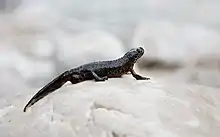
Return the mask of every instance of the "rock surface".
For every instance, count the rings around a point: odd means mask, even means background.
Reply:
[[[97,82],[89,81],[74,85],[67,84],[62,88],[46,97],[33,106],[24,114],[22,110],[25,104],[38,89],[32,90],[19,98],[15,99],[12,104],[0,109],[0,137],[11,136],[21,137],[25,136],[34,137],[63,136],[68,137],[72,136],[79,137],[84,137],[88,136],[95,137],[120,137],[124,136],[131,137],[180,137],[192,136],[201,137],[216,137],[220,134],[219,129],[220,115],[219,106],[220,95],[217,89],[202,86],[188,85],[176,85],[165,83],[156,82],[153,78],[148,81],[137,81],[130,76],[125,76],[121,79],[110,79],[105,82]]]

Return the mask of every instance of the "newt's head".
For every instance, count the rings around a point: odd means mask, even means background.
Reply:
[[[124,56],[128,58],[130,61],[135,62],[144,54],[144,49],[141,47],[137,47],[139,48],[134,48],[128,51]]]

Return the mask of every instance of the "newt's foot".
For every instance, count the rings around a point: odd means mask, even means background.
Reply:
[[[104,80],[108,80],[108,78],[109,77],[105,76],[101,78]]]
[[[151,78],[141,76],[139,75],[135,75],[136,80],[149,80]]]
[[[100,77],[95,79],[96,82],[108,80],[108,77],[106,76],[102,77]]]
[[[139,79],[137,80],[149,80],[151,79],[147,77],[143,77]]]

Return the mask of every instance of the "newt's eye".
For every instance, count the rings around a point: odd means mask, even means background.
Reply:
[[[138,51],[136,52],[141,53],[141,50],[139,49],[136,50]]]
[[[141,47],[139,47],[139,49],[138,47],[136,51],[139,53],[144,53],[144,49]]]

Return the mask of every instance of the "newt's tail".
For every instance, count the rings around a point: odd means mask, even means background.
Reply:
[[[47,95],[51,93],[62,86],[63,85],[68,81],[70,80],[70,78],[69,71],[67,71],[61,74],[50,82],[34,95],[24,108],[23,111],[26,112],[27,108],[31,107],[34,104],[41,99]]]

